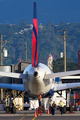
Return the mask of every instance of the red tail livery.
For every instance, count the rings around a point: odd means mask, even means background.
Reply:
[[[33,12],[34,10],[33,15],[33,32],[32,45],[32,66],[36,67],[38,64],[38,30],[37,17],[37,12],[36,3],[34,1],[34,8]]]

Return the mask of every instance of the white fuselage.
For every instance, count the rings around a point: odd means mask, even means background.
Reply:
[[[47,66],[41,63],[40,64],[39,62],[38,67],[32,67],[32,65],[30,65],[24,70],[23,74],[27,74],[28,79],[25,79],[24,82],[24,86],[26,90],[28,93],[29,94],[35,96],[42,94],[45,94],[50,91],[52,82],[52,79],[45,79],[45,74],[48,74],[52,72]]]

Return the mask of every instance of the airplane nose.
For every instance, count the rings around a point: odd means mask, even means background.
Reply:
[[[38,77],[38,72],[36,70],[34,73],[35,78],[37,75]]]

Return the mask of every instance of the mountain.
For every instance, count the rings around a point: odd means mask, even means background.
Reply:
[[[80,50],[80,23],[70,23],[64,24],[63,21],[60,25],[56,25],[51,22],[47,24],[41,24],[37,25],[39,26],[38,32],[39,30],[39,61],[47,64],[47,60],[50,53],[53,55],[54,60],[57,60],[55,59],[60,58],[60,52],[63,52],[64,50],[64,46],[63,41],[59,36],[63,35],[63,30],[66,30],[66,36],[72,36],[68,38],[66,42],[66,53],[67,58],[71,58],[73,62],[78,62],[78,50]],[[3,41],[8,40],[9,42],[5,44],[6,45],[2,48],[6,47],[4,48],[8,49],[9,54],[8,59],[5,59],[3,60],[4,64],[17,64],[19,62],[19,58],[20,59],[24,61],[25,61],[25,43],[27,43],[27,57],[28,61],[31,61],[32,57],[32,29],[33,25],[32,24],[28,24],[23,20],[22,20],[19,25],[13,24],[0,24],[0,34],[5,35],[4,37],[3,35]]]

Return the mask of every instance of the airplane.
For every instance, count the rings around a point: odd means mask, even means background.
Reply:
[[[39,63],[38,60],[38,46],[39,48],[38,39],[38,28],[37,13],[37,9],[36,2],[34,2],[33,7],[33,29],[32,46],[32,64],[31,64],[27,67],[25,69],[22,75],[22,73],[16,73],[6,72],[0,71],[0,75],[3,76],[15,78],[21,78],[23,80],[23,84],[8,84],[0,83],[0,88],[4,88],[11,89],[15,90],[24,91],[25,95],[29,97],[36,98],[41,95],[43,98],[50,97],[54,95],[54,92],[61,91],[59,90],[64,90],[72,88],[80,87],[80,83],[74,83],[60,84],[54,83],[53,80],[54,79],[58,77],[70,76],[73,75],[80,74],[80,70],[71,71],[63,72],[53,73],[49,67],[42,63]]]

